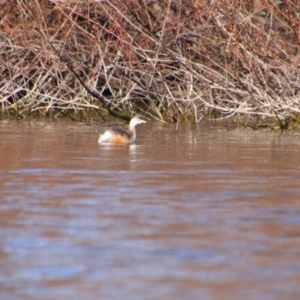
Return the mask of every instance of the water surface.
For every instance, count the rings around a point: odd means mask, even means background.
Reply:
[[[132,146],[97,145],[98,133],[106,129],[100,122],[81,123],[62,121],[2,121],[0,128],[0,299],[206,299],[211,300],[228,299],[300,299],[300,175],[299,132],[285,133],[244,129],[227,130],[214,124],[194,125],[163,125],[151,122],[139,126],[137,144]]]

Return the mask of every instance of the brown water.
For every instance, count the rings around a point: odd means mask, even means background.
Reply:
[[[85,124],[62,121],[0,121],[0,299],[159,299],[206,299],[211,300],[228,299],[300,299],[300,137],[298,132],[284,133],[238,129],[229,131],[209,126],[180,126],[149,123],[138,127],[138,140],[136,146],[101,146],[97,144],[98,133],[105,129],[97,123]]]

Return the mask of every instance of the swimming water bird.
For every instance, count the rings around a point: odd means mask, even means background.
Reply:
[[[136,131],[135,126],[139,124],[145,123],[147,122],[143,120],[138,116],[134,116],[131,120],[129,124],[129,131],[127,132],[121,129],[115,129],[115,128],[107,130],[102,134],[100,134],[98,141],[98,143],[103,144],[103,143],[120,144],[131,144],[135,142],[136,138]]]

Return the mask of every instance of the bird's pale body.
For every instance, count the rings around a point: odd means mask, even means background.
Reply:
[[[129,128],[128,132],[121,129],[110,129],[105,131],[104,133],[99,136],[98,143],[102,144],[106,143],[115,144],[131,144],[135,142],[136,140],[136,131],[135,126],[139,124],[145,123],[147,122],[143,120],[138,116],[134,116],[136,117],[132,118],[129,124]]]

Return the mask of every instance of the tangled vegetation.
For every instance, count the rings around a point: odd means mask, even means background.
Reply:
[[[274,120],[281,126],[290,126],[300,121],[300,3],[296,0],[247,0],[243,1],[229,0],[110,0],[30,0],[11,0],[0,2],[0,106],[3,115],[23,116],[32,115],[56,116],[70,114],[85,116],[92,114],[104,115],[128,116],[138,112],[159,120],[172,121],[199,121],[204,118],[221,119],[235,117],[251,118],[264,123]]]

